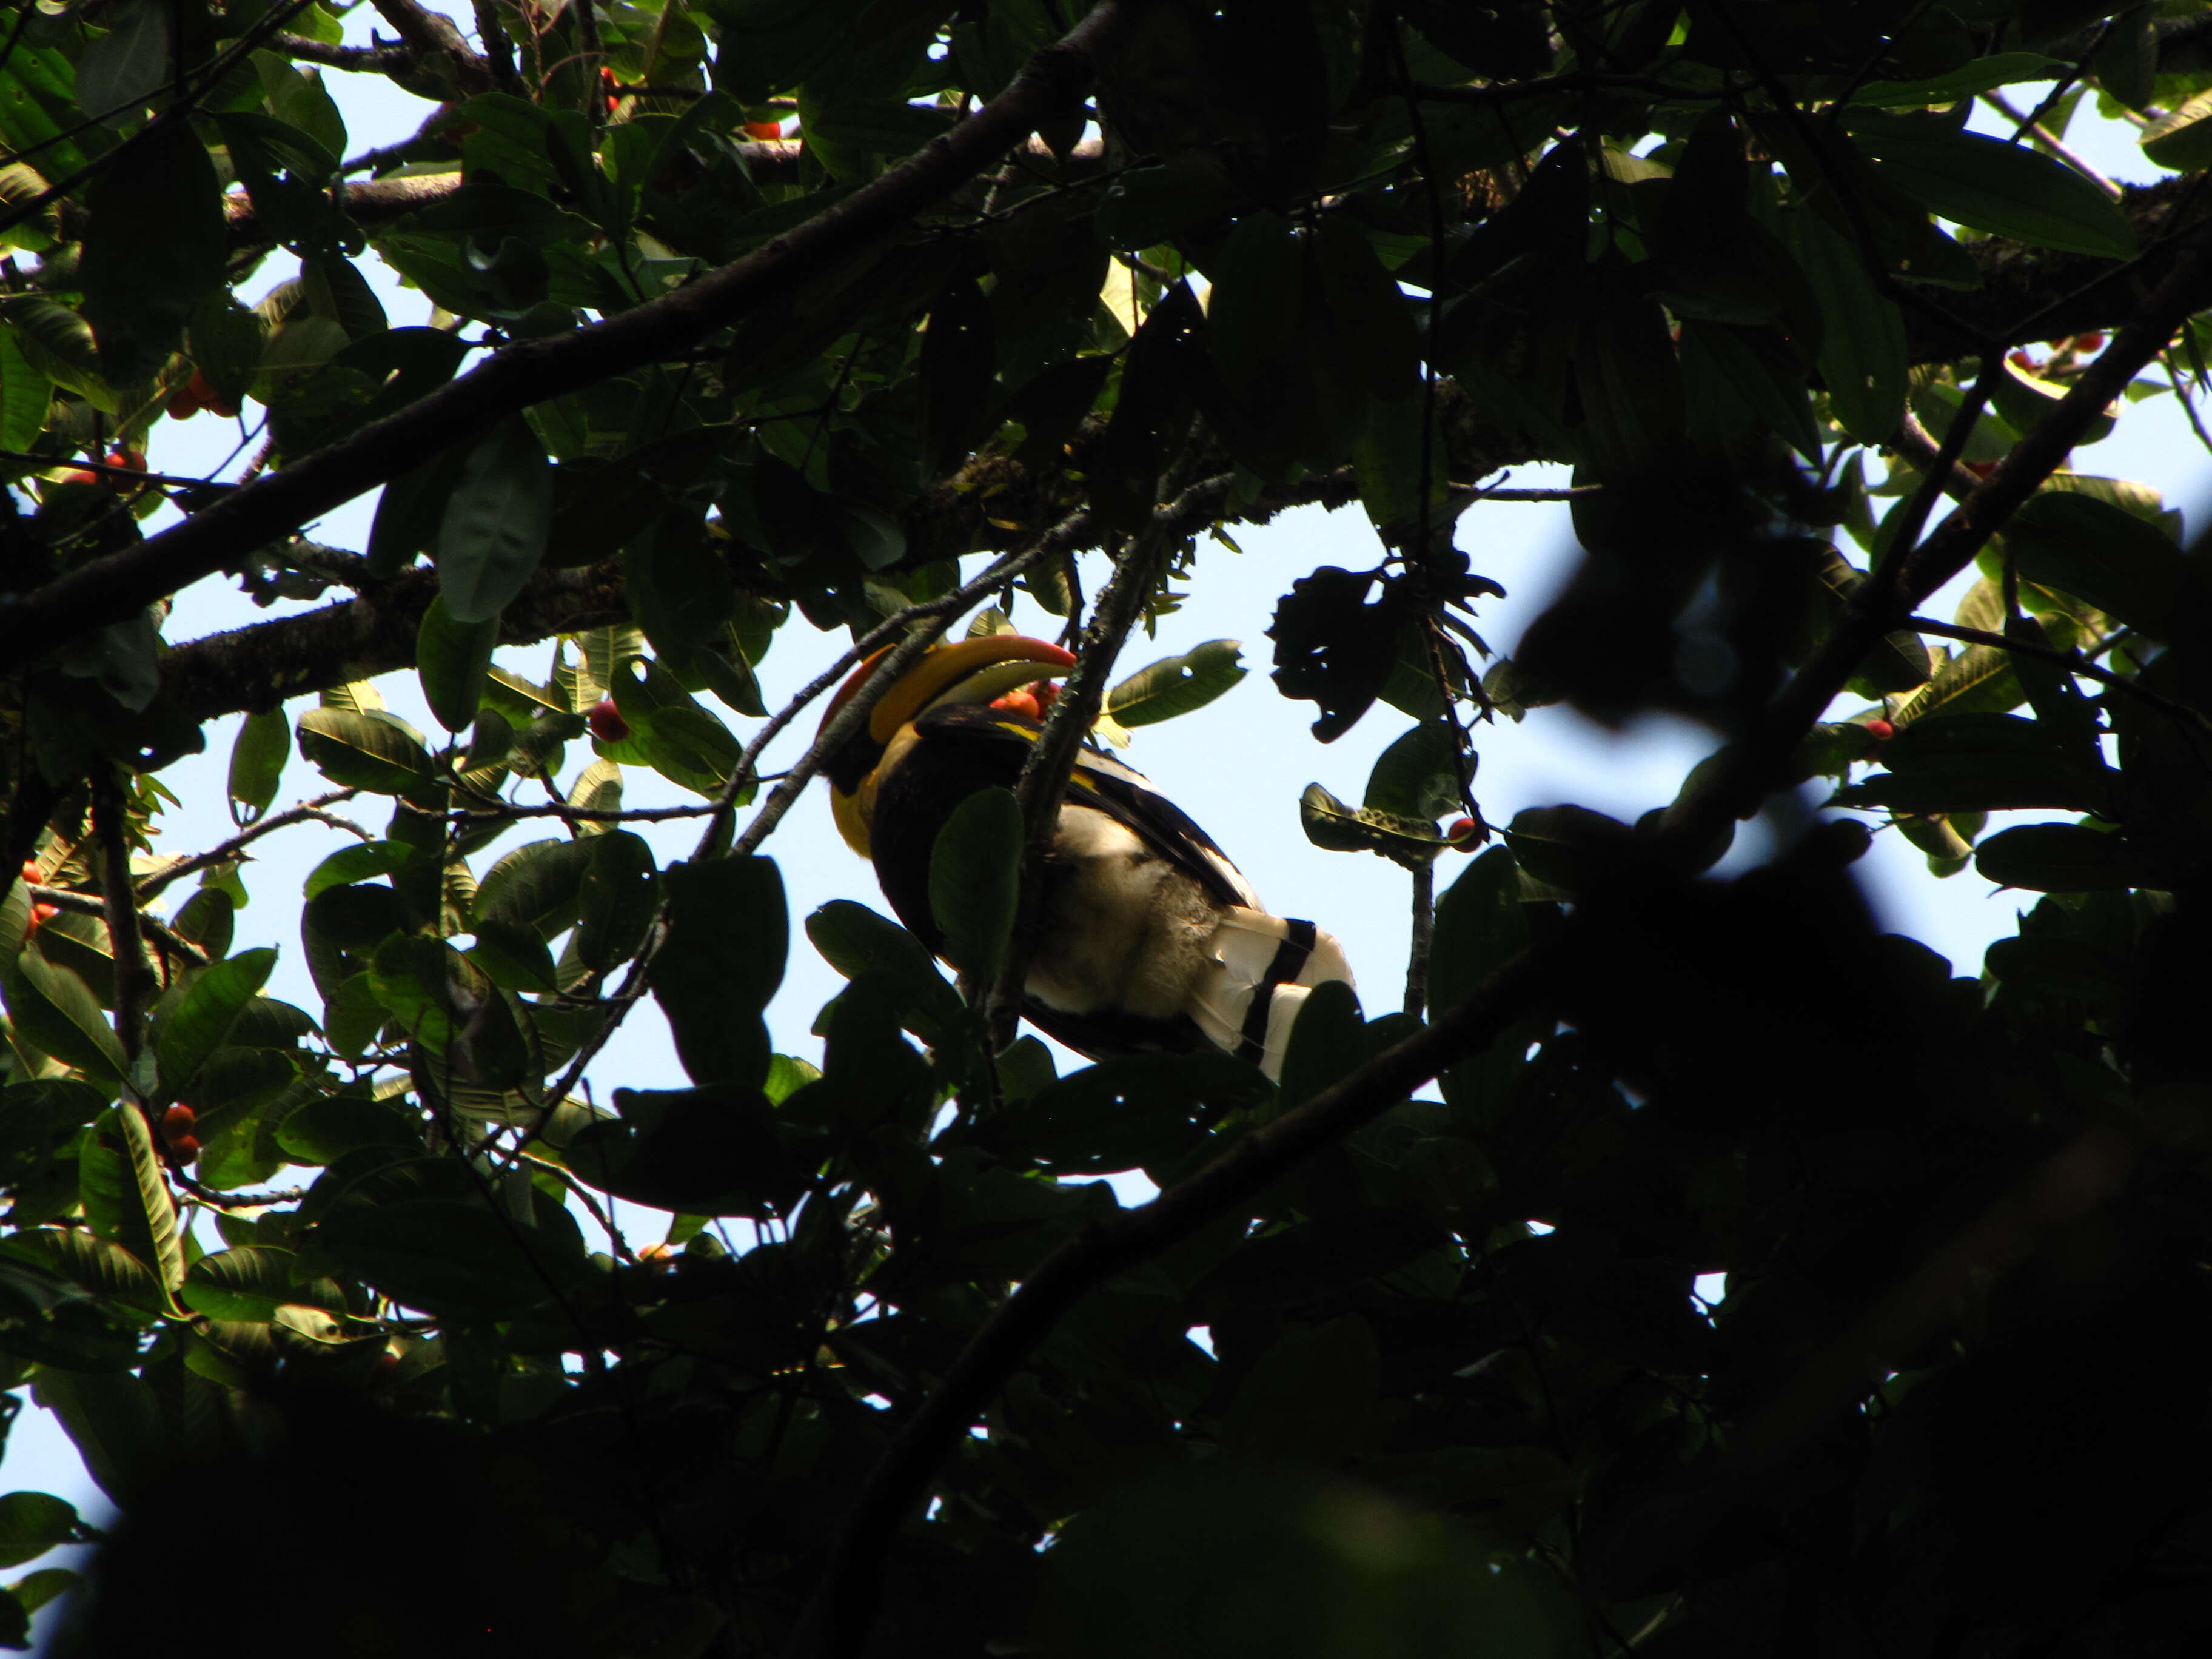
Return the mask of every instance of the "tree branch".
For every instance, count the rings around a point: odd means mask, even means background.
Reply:
[[[240,489],[180,524],[123,551],[89,562],[41,588],[0,604],[0,659],[23,660],[137,611],[416,465],[428,453],[467,440],[516,410],[682,351],[773,298],[797,289],[814,273],[877,243],[1004,154],[1042,123],[1075,106],[1103,48],[1125,28],[1126,0],[1102,0],[1064,40],[1036,53],[1006,89],[957,125],[848,198],[752,253],[689,286],[571,334],[518,343],[424,398]]]
[[[1195,483],[1153,509],[1151,520],[1125,554],[1096,602],[1077,650],[1078,659],[1044,720],[1042,733],[1025,762],[1015,791],[1024,827],[1023,866],[1015,919],[1005,956],[983,1002],[992,1053],[1001,1051],[1012,1041],[1024,999],[1028,966],[1040,939],[1044,864],[1058,828],[1060,805],[1081,748],[1101,713],[1108,682],[1123,643],[1159,584],[1174,544],[1216,513],[1234,480],[1225,473]]]
[[[269,40],[266,49],[288,58],[344,71],[382,74],[405,67],[413,54],[400,46],[357,47],[326,43],[295,34],[280,32]]]
[[[143,905],[179,878],[234,858],[243,848],[274,830],[307,821],[334,822],[327,808],[356,797],[361,792],[354,787],[331,791],[261,819],[213,848],[178,860],[140,879],[135,886],[137,903]],[[356,826],[350,826],[365,839],[370,838]]]
[[[163,690],[187,714],[202,720],[230,712],[265,710],[295,696],[403,669],[413,663],[421,618],[438,589],[435,571],[420,567],[403,572],[358,598],[309,611],[191,641],[169,652],[161,665]],[[629,618],[621,565],[611,560],[581,568],[538,572],[499,619],[501,644],[528,644],[561,634]]]

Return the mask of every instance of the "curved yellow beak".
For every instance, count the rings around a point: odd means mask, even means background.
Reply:
[[[948,703],[987,703],[1014,688],[1050,678],[1073,666],[1075,657],[1057,645],[1019,635],[996,635],[935,646],[885,692],[871,711],[866,740],[878,754],[890,748],[903,727],[927,708]],[[832,786],[833,815],[843,838],[864,856],[868,856],[876,774],[872,769],[850,792]],[[824,729],[870,675],[884,653],[878,652],[861,665],[834,696],[823,718]]]

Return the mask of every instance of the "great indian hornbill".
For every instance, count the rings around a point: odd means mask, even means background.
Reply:
[[[1278,1074],[1294,1017],[1314,984],[1352,979],[1339,942],[1310,922],[1274,917],[1207,834],[1132,769],[1086,748],[1068,782],[1047,866],[1040,937],[1027,968],[1025,1015],[1046,1033],[1092,1059],[1150,1050],[1187,1051],[1217,1046]],[[1014,786],[1042,726],[1001,700],[1074,664],[1060,647],[1022,635],[998,635],[935,646],[882,696],[866,727],[827,763],[836,820],[848,843],[873,862],[884,895],[904,925],[941,956],[944,940],[929,904],[929,867],[939,834],[957,805],[981,789]],[[833,699],[824,726],[874,667],[870,658]]]

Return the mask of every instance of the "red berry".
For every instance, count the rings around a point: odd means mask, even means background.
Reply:
[[[1020,688],[1008,692],[992,701],[991,707],[1023,715],[1031,720],[1041,720],[1042,714],[1036,696],[1028,688]]]
[[[1886,741],[1895,734],[1895,727],[1892,722],[1885,719],[1877,718],[1864,721],[1865,729],[1878,741]]]
[[[170,1106],[164,1113],[161,1121],[161,1129],[164,1138],[173,1141],[192,1133],[196,1124],[196,1111],[188,1105],[179,1103]]]
[[[2025,349],[2016,349],[2008,354],[2008,361],[2015,367],[2026,371],[2033,371],[2037,366]]]
[[[196,370],[191,382],[171,394],[165,404],[165,414],[173,420],[188,419],[205,406],[199,390],[201,380]]]
[[[197,1160],[202,1151],[201,1142],[196,1136],[186,1134],[169,1139],[167,1143],[173,1161],[190,1164]]]
[[[118,449],[110,452],[102,458],[107,466],[143,472],[147,468],[146,456],[141,452]]]
[[[1062,689],[1059,683],[1047,681],[1030,688],[1041,717],[1050,711]]]
[[[2092,331],[2075,337],[2072,348],[2077,354],[2084,356],[2093,355],[2101,350],[2106,343],[2106,334],[2100,331]]]
[[[631,735],[631,729],[612,698],[602,698],[586,714],[587,726],[593,737],[602,741],[611,743],[622,742]]]
[[[759,142],[772,142],[781,140],[783,136],[781,122],[761,122],[749,121],[744,124],[744,131],[748,137]]]
[[[1473,818],[1462,817],[1455,820],[1445,828],[1444,836],[1447,841],[1459,846],[1462,851],[1472,850],[1478,827]]]
[[[39,864],[35,860],[27,860],[22,864],[21,872],[22,879],[29,884],[43,884],[44,878]]]

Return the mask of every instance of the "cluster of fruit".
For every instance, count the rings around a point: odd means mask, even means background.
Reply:
[[[25,933],[26,939],[46,921],[59,913],[58,907],[48,902],[33,902]],[[34,888],[45,885],[45,878],[36,860],[26,860],[21,866],[21,878],[27,885]]]
[[[235,418],[240,410],[237,399],[222,396],[206,379],[203,371],[196,366],[189,382],[170,396],[165,405],[165,411],[171,419],[183,420],[204,410],[226,418]]]
[[[196,1111],[189,1105],[179,1103],[170,1106],[162,1115],[158,1126],[161,1141],[172,1163],[181,1164],[193,1163],[199,1156],[203,1146],[196,1133]]]
[[[1048,681],[1012,690],[993,700],[990,706],[1018,714],[1034,720],[1042,720],[1055,702],[1061,688],[1058,683]]]
[[[97,471],[86,467],[75,467],[60,470],[48,476],[55,484],[88,484],[120,491],[134,487],[114,471]],[[147,468],[146,457],[141,451],[117,449],[107,453],[101,459],[105,467],[129,472],[144,472]]]

